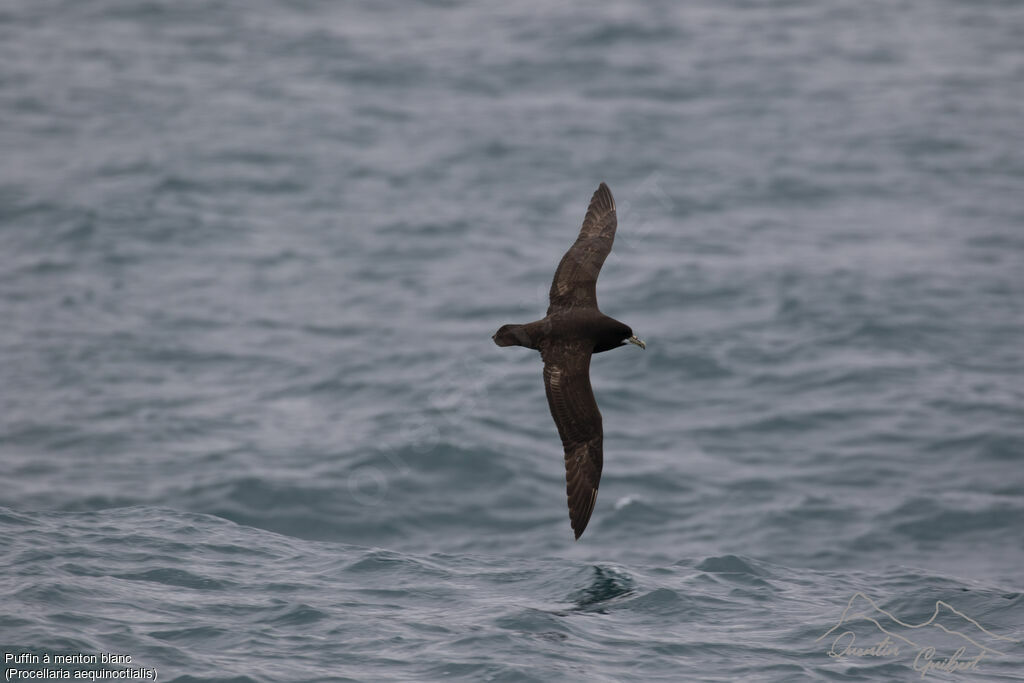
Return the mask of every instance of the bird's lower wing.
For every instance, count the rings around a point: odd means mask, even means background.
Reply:
[[[550,342],[542,347],[541,351],[544,362],[544,382],[550,410],[563,444],[566,472],[567,495],[571,525],[577,540],[584,531],[594,508],[603,465],[603,434],[602,419],[590,383],[589,370],[592,347],[582,343]]]

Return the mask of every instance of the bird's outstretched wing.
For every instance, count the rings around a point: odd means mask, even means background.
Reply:
[[[541,352],[544,363],[544,383],[550,410],[563,444],[566,472],[567,494],[570,520],[576,539],[580,537],[587,525],[594,508],[603,465],[603,435],[602,418],[591,387],[589,369],[592,348],[585,342],[552,341],[542,345]]]
[[[596,282],[601,268],[612,248],[617,224],[616,209],[613,197],[607,185],[602,182],[592,197],[577,240],[564,255],[555,273],[550,292],[550,304],[548,316],[559,309],[578,307],[597,307]]]

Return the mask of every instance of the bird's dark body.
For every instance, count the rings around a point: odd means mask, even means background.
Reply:
[[[645,347],[643,342],[634,337],[630,327],[604,314],[597,307],[596,282],[600,269],[611,250],[617,224],[614,200],[606,185],[602,182],[591,201],[577,240],[563,257],[555,273],[550,292],[550,305],[545,318],[530,323],[504,325],[492,336],[497,346],[521,346],[540,351],[544,364],[544,382],[550,410],[563,444],[570,519],[576,538],[582,534],[592,513],[603,466],[603,424],[590,384],[589,369],[592,354],[610,350],[630,342]]]
[[[507,346],[516,345],[540,351],[539,343],[543,340],[558,340],[562,341],[577,340],[590,340],[593,344],[592,353],[599,353],[626,345],[625,339],[633,335],[629,326],[603,314],[595,308],[584,308],[555,313],[537,321],[521,325],[504,325],[495,335],[494,340],[498,346]]]

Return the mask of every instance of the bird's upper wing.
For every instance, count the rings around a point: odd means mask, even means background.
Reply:
[[[544,363],[544,383],[550,410],[563,444],[566,472],[567,494],[571,525],[577,540],[586,528],[594,507],[603,465],[603,437],[602,418],[590,384],[589,371],[592,346],[585,342],[550,341],[542,345],[541,352]]]
[[[597,306],[596,293],[596,282],[601,268],[611,250],[617,225],[615,202],[609,188],[602,182],[592,197],[577,240],[564,255],[555,273],[550,292],[550,304],[548,315],[559,309],[565,309],[577,306]]]

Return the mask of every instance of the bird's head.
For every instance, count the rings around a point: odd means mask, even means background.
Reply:
[[[646,346],[645,342],[637,337],[629,326],[620,323],[621,327],[618,331],[621,340],[618,345],[621,346],[626,345],[627,343],[636,345],[645,350]]]
[[[612,325],[602,332],[594,349],[595,353],[609,350],[630,344],[634,344],[643,349],[647,349],[644,341],[635,336],[632,330],[629,326],[617,321],[612,321]]]

